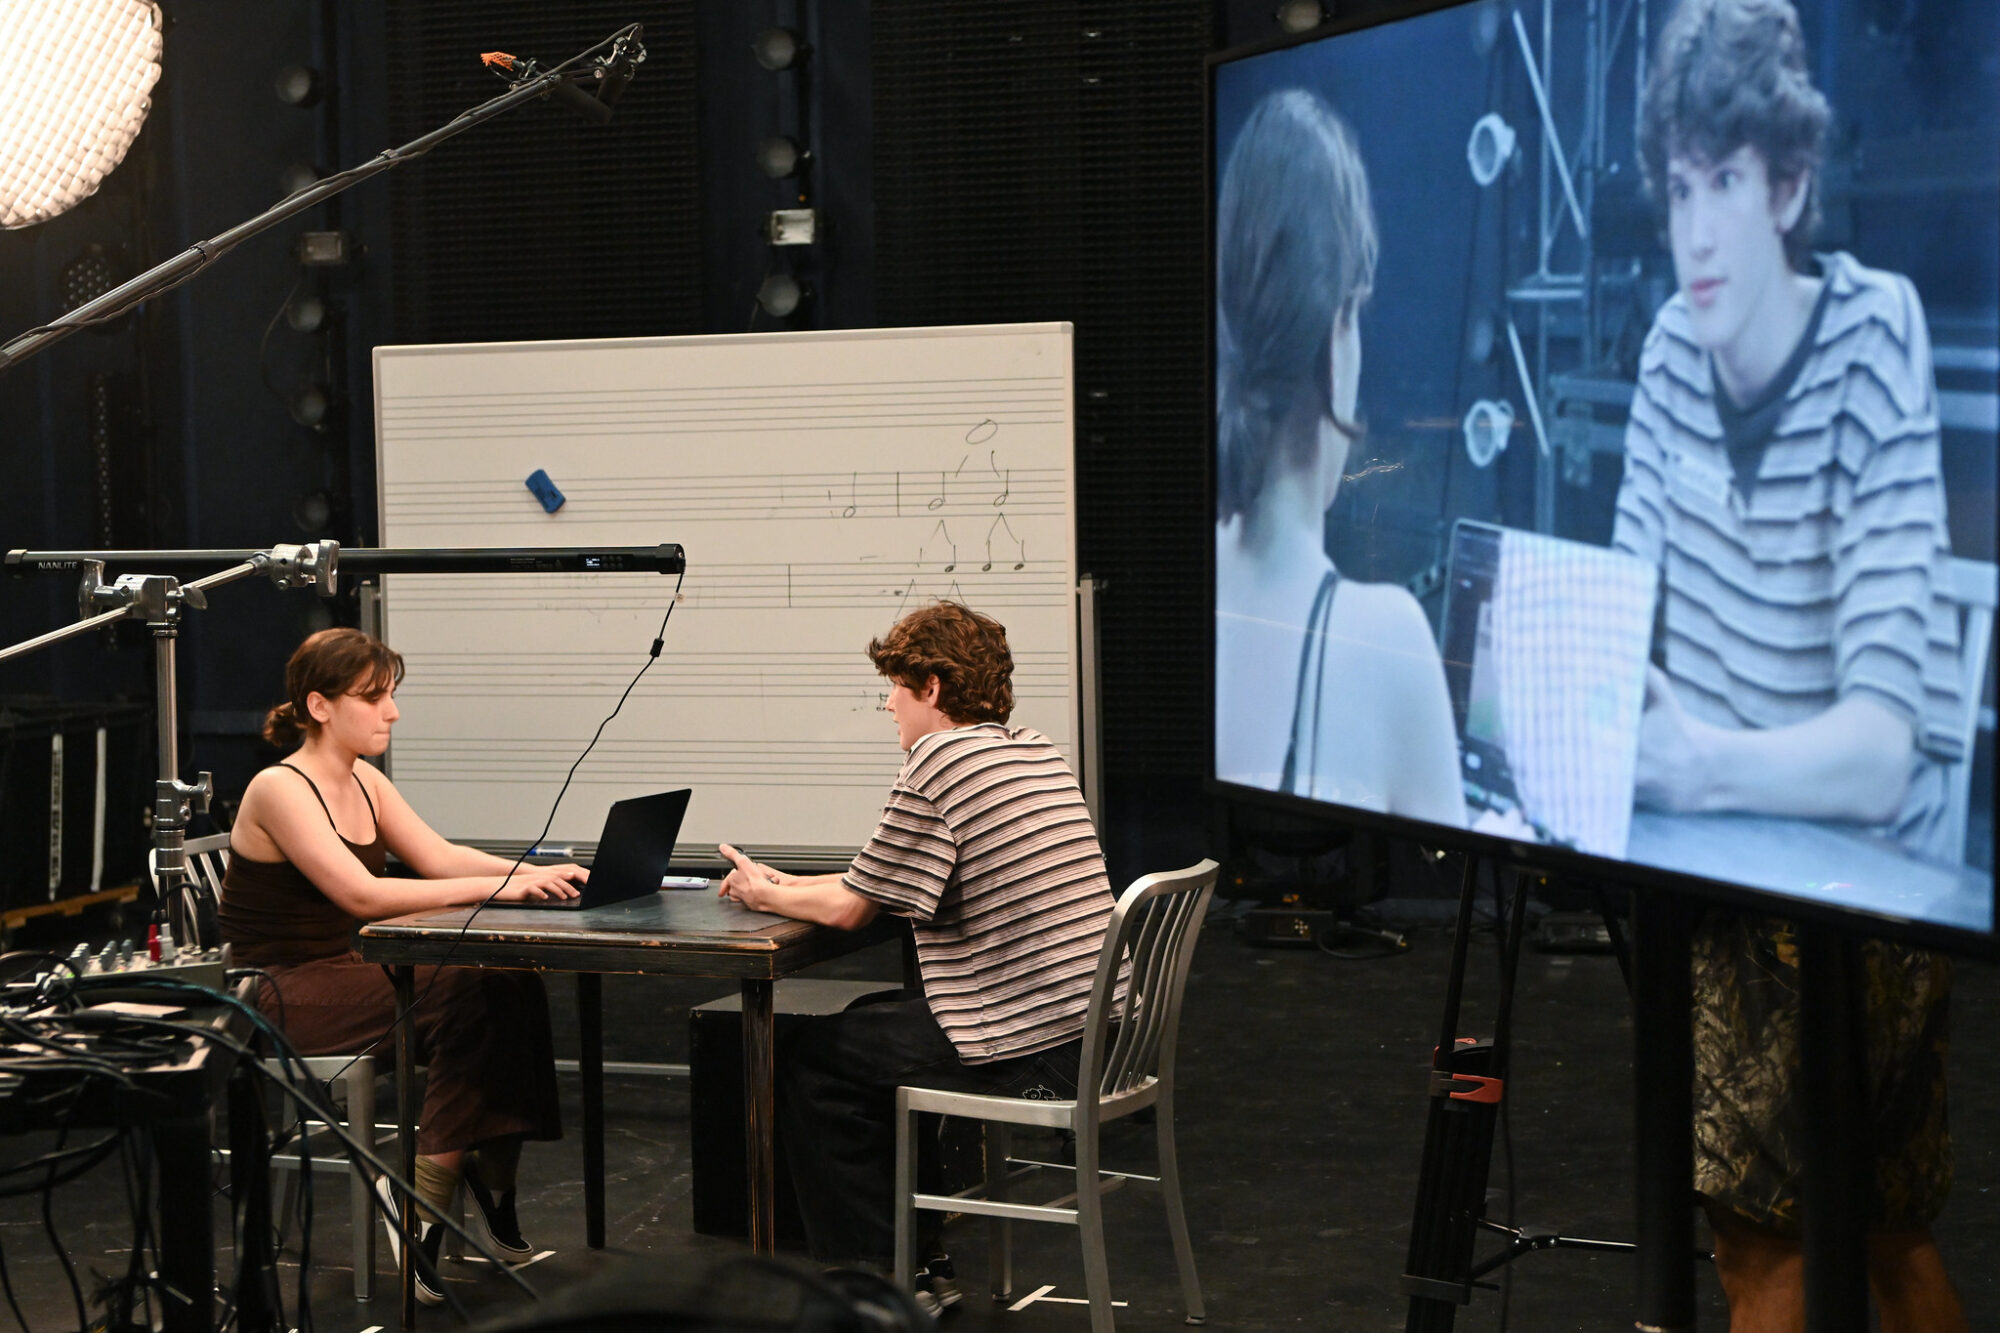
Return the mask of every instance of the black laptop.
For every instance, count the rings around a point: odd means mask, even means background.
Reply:
[[[493,907],[510,909],[579,910],[609,905],[649,895],[660,889],[662,879],[670,867],[677,838],[691,795],[691,789],[682,789],[619,801],[611,805],[587,880],[577,898],[495,903]]]

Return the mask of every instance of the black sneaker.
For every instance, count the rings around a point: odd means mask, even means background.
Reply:
[[[445,1230],[440,1224],[420,1220],[416,1249],[415,1296],[420,1305],[435,1306],[443,1303],[442,1281],[438,1275],[438,1261]]]
[[[442,1225],[420,1219],[418,1223],[415,1292],[418,1303],[428,1306],[436,1306],[444,1302],[441,1280],[438,1275],[438,1264],[444,1232]],[[388,1234],[392,1263],[399,1268],[401,1264],[401,1237],[392,1188],[388,1179],[384,1177],[375,1181],[377,1194],[388,1204],[383,1220]]]
[[[940,1255],[932,1258],[913,1274],[913,1295],[919,1307],[934,1318],[959,1303],[962,1295],[956,1279],[955,1269],[949,1256]]]
[[[478,1221],[488,1243],[509,1264],[524,1263],[535,1254],[534,1248],[522,1237],[516,1211],[516,1190],[510,1189],[496,1194],[485,1185],[474,1157],[469,1156],[463,1161],[461,1178],[477,1207]]]

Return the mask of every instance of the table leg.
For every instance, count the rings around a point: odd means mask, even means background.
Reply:
[[[602,1250],[606,1242],[601,974],[584,972],[576,974],[580,1038],[579,1067],[582,1082],[584,1175],[587,1246]]]
[[[746,1163],[748,1176],[750,1236],[753,1252],[766,1255],[775,1252],[775,1032],[773,984],[770,980],[746,979],[741,982],[745,1096]]]
[[[397,1101],[399,1132],[399,1163],[403,1181],[414,1183],[416,1158],[415,1037],[411,1015],[416,1003],[414,969],[407,964],[392,968],[398,1014],[405,1016],[396,1026]],[[396,1192],[397,1216],[400,1238],[398,1249],[402,1261],[399,1266],[400,1327],[405,1330],[414,1329],[416,1314],[414,1254],[415,1240],[415,1209],[413,1197]]]
[[[160,1271],[164,1280],[185,1299],[185,1303],[169,1298],[164,1304],[163,1327],[168,1333],[208,1333],[214,1323],[213,1187],[209,1175],[210,1149],[208,1116],[163,1119],[152,1126],[161,1213],[161,1233],[158,1239]]]
[[[236,1324],[243,1333],[267,1333],[276,1327],[276,1256],[273,1251],[269,1188],[270,1174],[269,1135],[261,1092],[245,1066],[233,1070],[228,1083],[229,1174],[231,1190],[242,1219],[237,1259]],[[168,1235],[207,1226],[208,1217],[168,1216],[168,1207],[185,1208],[184,1187],[162,1192],[163,1229]],[[162,1157],[163,1184],[170,1159]],[[192,1187],[204,1194],[203,1182],[197,1180]]]

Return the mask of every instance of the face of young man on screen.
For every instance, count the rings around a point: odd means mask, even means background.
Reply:
[[[1739,399],[1760,390],[1759,370],[1773,374],[1789,354],[1798,330],[1791,329],[1800,302],[1784,247],[1784,237],[1798,222],[1806,194],[1803,179],[1772,184],[1765,162],[1756,149],[1746,144],[1713,164],[1675,155],[1669,160],[1667,178],[1669,237],[1679,288],[1685,296],[1696,340],[1714,356],[1727,388]]]

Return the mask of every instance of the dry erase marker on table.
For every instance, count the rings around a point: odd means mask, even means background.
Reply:
[[[666,875],[661,878],[659,887],[663,890],[698,889],[707,888],[712,881],[708,877],[696,876]]]

